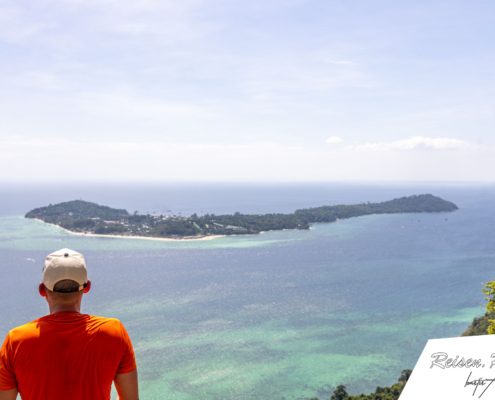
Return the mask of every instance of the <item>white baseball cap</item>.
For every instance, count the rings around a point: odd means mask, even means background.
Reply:
[[[44,263],[42,280],[47,289],[52,291],[57,282],[67,279],[75,281],[79,284],[79,291],[85,288],[87,281],[87,269],[83,255],[72,250],[65,248],[53,253],[47,256]]]

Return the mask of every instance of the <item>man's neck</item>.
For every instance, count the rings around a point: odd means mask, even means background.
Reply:
[[[75,312],[80,313],[80,304],[62,305],[56,304],[52,304],[54,305],[49,305],[49,310],[50,314],[53,314],[59,312]]]

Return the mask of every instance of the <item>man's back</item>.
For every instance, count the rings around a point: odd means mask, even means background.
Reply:
[[[109,400],[111,384],[116,374],[125,374],[135,370],[136,366],[131,342],[123,325],[116,319],[102,318],[74,312],[56,312],[12,330],[5,340],[0,357],[0,390],[8,390],[17,387],[23,400],[62,399],[78,400],[80,399]]]

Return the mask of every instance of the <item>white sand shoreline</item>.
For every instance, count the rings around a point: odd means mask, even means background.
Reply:
[[[45,224],[53,226],[75,236],[92,237],[118,238],[121,239],[140,239],[160,241],[175,241],[173,242],[182,241],[197,241],[212,240],[218,238],[226,237],[228,235],[216,235],[197,237],[185,237],[176,239],[168,238],[163,238],[143,236],[130,236],[116,235],[98,234],[75,232],[71,231],[64,228],[58,225],[48,223],[40,219],[36,218],[27,218],[34,220],[39,221]]]

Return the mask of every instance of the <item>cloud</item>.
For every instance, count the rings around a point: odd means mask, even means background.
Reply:
[[[54,75],[37,71],[30,71],[21,75],[18,79],[18,85],[24,87],[35,89],[54,91],[58,91],[63,89],[63,86],[60,80]]]
[[[76,140],[56,140],[36,139],[17,135],[0,138],[0,181],[92,181],[233,181],[237,182],[260,181],[272,182],[309,181],[478,181],[494,181],[492,172],[495,167],[495,151],[487,146],[487,151],[370,151],[360,152],[326,146],[303,147],[271,142],[255,142],[239,144],[213,143],[194,143],[159,141],[124,141],[112,142],[104,139],[95,141],[80,138]]]
[[[349,61],[342,61],[330,60],[325,61],[330,64],[341,65],[348,65],[352,66],[357,65],[356,63]]]
[[[5,41],[9,43],[16,43],[23,42],[40,34],[45,29],[51,26],[45,22],[31,19],[28,15],[26,11],[12,2],[12,4],[0,4],[0,41]]]
[[[335,144],[340,143],[344,141],[345,140],[340,137],[336,136],[330,136],[326,141],[327,144]]]
[[[411,138],[397,141],[389,142],[368,143],[364,144],[349,146],[348,149],[359,151],[400,151],[423,150],[477,150],[483,148],[483,146],[472,142],[451,138],[429,138],[420,136],[416,136]]]
[[[128,141],[113,142],[105,141],[38,140],[16,136],[0,139],[0,181],[51,179],[80,180],[157,180],[169,181],[232,180],[236,181],[251,180],[288,180],[286,176],[288,164],[294,169],[288,176],[296,174],[296,179],[302,180],[306,175],[301,169],[313,158],[324,159],[321,149],[316,149],[317,156],[312,149],[283,145],[273,142],[261,142],[242,144],[222,144],[167,142],[150,142]],[[73,149],[70,151],[61,151],[61,149]],[[74,158],[74,151],[80,156]]]
[[[130,91],[126,90],[125,90],[104,93],[92,92],[81,93],[80,97],[83,107],[96,113],[112,116],[120,116],[124,115],[128,116],[159,119],[170,119],[171,117],[194,118],[215,117],[215,112],[210,108],[193,104],[187,102],[167,101],[142,98]]]

